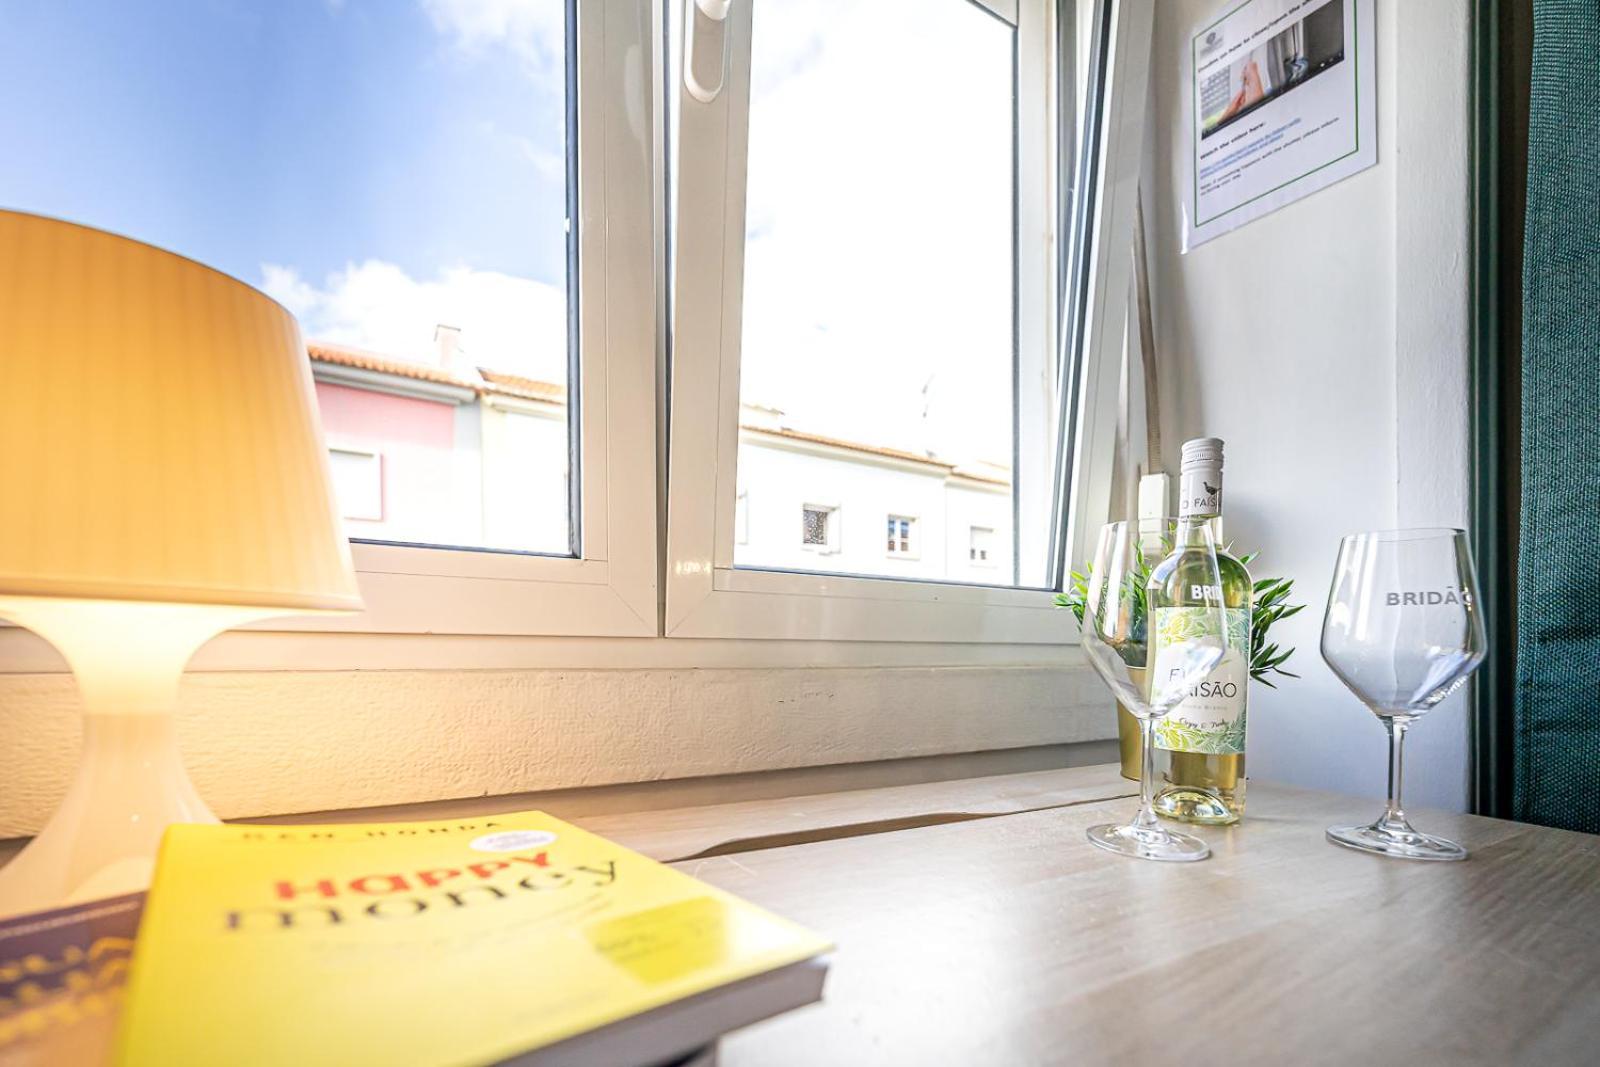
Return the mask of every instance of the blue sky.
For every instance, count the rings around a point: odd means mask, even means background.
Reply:
[[[564,286],[564,110],[560,48],[561,0],[530,0],[497,15],[493,5],[446,0],[0,0],[0,145],[0,205],[71,219],[161,245],[261,286],[268,264],[284,268],[310,288],[335,290],[331,275],[373,260],[421,282],[447,271],[493,272],[557,287]],[[294,307],[314,335],[318,316],[340,318],[329,305]]]

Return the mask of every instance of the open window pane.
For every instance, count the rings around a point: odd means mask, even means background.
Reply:
[[[65,0],[59,3],[8,5],[1,43],[0,203],[126,234],[201,261],[266,291],[297,315],[305,332],[345,526],[352,538],[567,554],[575,545],[569,487],[573,436],[569,422],[569,161],[566,8],[564,0],[487,5],[430,0],[283,0],[274,3],[132,4],[116,0]]]
[[[1016,325],[1014,28],[970,0],[759,0],[753,15],[740,382],[742,404],[737,462],[738,489],[747,493],[748,538],[735,544],[734,563],[745,566],[1006,584],[1011,583]],[[819,497],[835,502],[836,547],[824,556],[793,534],[802,503]],[[975,565],[965,535],[975,525],[993,530],[993,558]]]

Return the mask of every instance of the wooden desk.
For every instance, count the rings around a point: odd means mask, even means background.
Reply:
[[[735,1034],[723,1041],[723,1067],[834,1064],[1273,1064],[1600,1063],[1600,837],[1428,811],[1414,817],[1422,828],[1461,840],[1473,853],[1466,863],[1434,864],[1387,860],[1331,846],[1322,837],[1325,826],[1373,816],[1381,802],[1252,782],[1248,818],[1237,828],[1198,829],[1215,851],[1204,863],[1169,865],[1130,860],[1096,850],[1083,837],[1087,825],[1129,817],[1134,787],[1106,766],[623,814],[584,813],[581,800],[543,805],[558,814],[825,933],[838,943],[823,1003]],[[384,810],[383,819],[447,818],[541,806],[539,796],[455,801]],[[352,811],[341,818],[371,820],[373,812]],[[271,821],[330,821],[327,815]]]
[[[1096,850],[1083,839],[1087,825],[1131,815],[1130,799],[1084,803],[683,860],[680,868],[832,936],[839,943],[823,1004],[733,1035],[724,1042],[724,1065],[821,1064],[1245,1063],[1595,1063],[1600,1055],[1600,837],[1464,816],[1422,812],[1418,825],[1461,841],[1473,852],[1466,863],[1434,864],[1388,860],[1335,847],[1322,838],[1326,825],[1373,816],[1379,801],[1252,783],[1249,816],[1239,827],[1202,830],[1215,856],[1200,864],[1170,865],[1130,860]],[[592,819],[594,830],[647,844],[668,827],[699,827],[707,840],[735,823],[740,837],[765,824],[775,833],[794,821],[795,799]],[[968,799],[1014,794],[1020,776],[1037,792],[1055,775],[1064,787],[1122,789],[1128,784],[1079,770],[911,787],[944,811],[960,810]],[[860,806],[886,790],[834,795],[828,802]]]

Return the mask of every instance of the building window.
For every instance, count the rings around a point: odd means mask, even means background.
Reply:
[[[803,509],[803,532],[802,539],[804,544],[812,546],[827,545],[829,512],[823,509],[807,507]]]
[[[994,566],[993,551],[995,532],[992,528],[973,525],[970,529],[969,548],[969,562],[976,566]]]
[[[827,553],[837,551],[838,541],[838,507],[808,504],[802,507],[802,547],[809,550]]]
[[[740,490],[736,496],[735,517],[735,535],[736,543],[742,545],[749,543],[749,503],[747,491]]]
[[[342,519],[378,522],[383,521],[383,468],[381,452],[356,448],[335,446],[328,449],[331,474]]]
[[[887,537],[886,550],[888,555],[900,558],[915,558],[917,550],[917,518],[890,514],[887,518]]]

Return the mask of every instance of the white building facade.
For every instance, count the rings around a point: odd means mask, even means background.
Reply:
[[[568,521],[570,471],[565,388],[466,365],[448,345],[437,366],[396,361],[371,353],[314,343],[311,358],[342,513],[351,538],[561,554],[571,551]],[[1012,489],[1009,469],[993,464],[959,465],[936,456],[815,434],[786,424],[782,412],[747,406],[741,414],[733,561],[739,566],[1001,585],[1014,583]]]
[[[742,425],[738,458],[734,563],[743,566],[1008,585],[1012,583],[1012,507],[1009,481],[989,470],[966,470],[935,459],[788,430]]]

